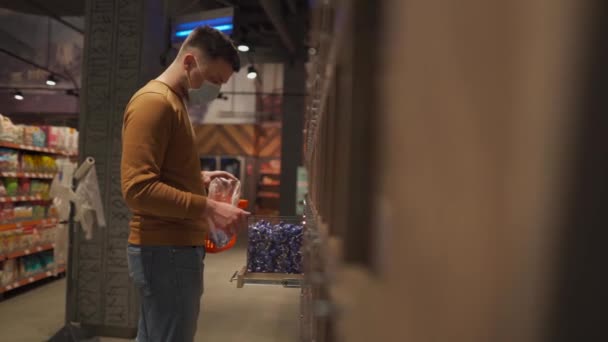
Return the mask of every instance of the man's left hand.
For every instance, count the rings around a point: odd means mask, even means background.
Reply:
[[[201,176],[203,183],[205,187],[208,187],[211,181],[216,178],[225,178],[235,180],[239,180],[234,175],[228,172],[224,171],[201,171]]]

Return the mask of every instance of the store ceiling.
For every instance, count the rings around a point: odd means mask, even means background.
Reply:
[[[238,29],[235,38],[245,35],[250,44],[263,49],[281,49],[288,56],[295,56],[305,51],[303,38],[308,26],[308,0],[166,0],[168,4],[168,11],[171,16],[181,15],[201,10],[208,10],[225,7],[234,7],[236,11]],[[0,8],[25,13],[53,17],[63,20],[67,17],[83,17],[85,10],[85,0],[0,0]],[[84,29],[76,25],[76,29],[80,31]],[[71,24],[68,18],[67,25]]]
[[[10,9],[11,10],[24,13],[42,15],[49,15],[49,12],[61,16],[83,16],[84,14],[86,1],[82,0],[0,0],[0,8]]]

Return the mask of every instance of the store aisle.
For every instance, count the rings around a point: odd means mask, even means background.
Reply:
[[[42,284],[25,292],[10,296],[0,303],[0,341],[23,342],[38,342],[45,341],[57,331],[64,323],[65,292],[66,282],[65,277],[61,279]]]
[[[245,248],[241,246],[234,250],[208,256],[206,260],[205,282],[205,293],[196,341],[251,342],[288,342],[297,340],[299,308],[299,289],[287,289],[277,286],[257,286],[249,285],[241,289],[236,289],[235,284],[228,281],[233,272],[245,264]],[[62,325],[63,319],[65,291],[65,279],[61,279],[0,302],[0,341],[23,342],[38,342],[45,341]],[[124,340],[112,339],[101,339],[105,342],[116,342]]]

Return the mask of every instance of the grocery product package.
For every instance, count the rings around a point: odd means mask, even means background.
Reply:
[[[241,186],[240,181],[220,177],[212,180],[209,186],[208,198],[217,201],[232,204],[233,206],[237,206],[241,195]],[[232,228],[224,229],[217,228],[209,219],[209,238],[214,243],[217,248],[221,248],[227,245],[236,234],[236,232]]]
[[[17,131],[16,127],[8,117],[1,115],[0,116],[0,141],[17,142]]]

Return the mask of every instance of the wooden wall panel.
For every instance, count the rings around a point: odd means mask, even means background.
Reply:
[[[282,130],[280,124],[269,124],[258,126],[257,135],[258,133],[256,148],[257,156],[262,157],[277,157],[277,158],[281,156],[281,136]]]
[[[253,125],[254,124],[226,125],[209,124],[195,126],[196,140],[199,147],[199,155],[231,155],[248,156],[271,157],[280,157],[281,151],[281,124],[275,124]]]
[[[196,140],[199,147],[199,155],[255,155],[255,125],[200,125],[195,127]]]

